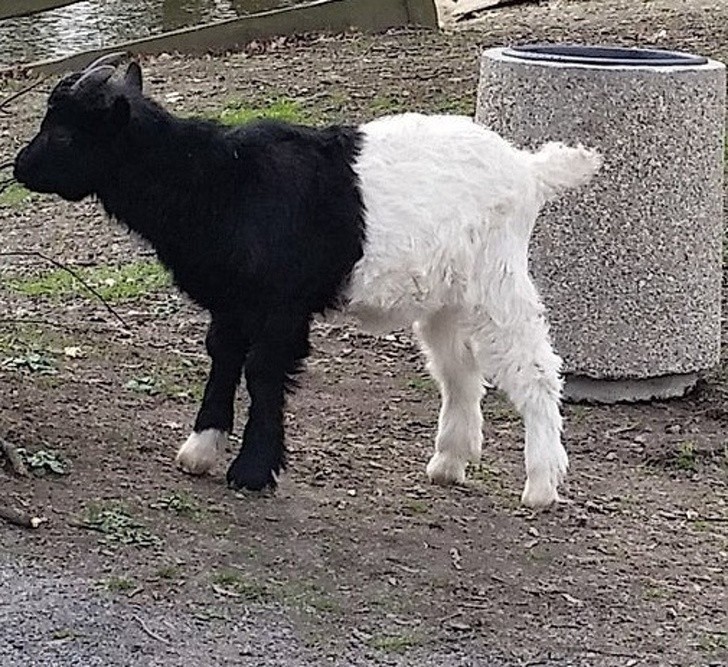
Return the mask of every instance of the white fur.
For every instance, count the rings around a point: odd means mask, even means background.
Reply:
[[[528,243],[538,214],[546,200],[561,190],[588,182],[602,162],[595,152],[549,142],[537,154],[519,150],[466,117],[405,114],[377,120],[362,126],[363,145],[354,168],[359,177],[366,214],[366,239],[363,257],[354,268],[348,288],[349,311],[360,318],[364,326],[381,330],[413,326],[428,358],[430,371],[441,387],[442,405],[434,454],[426,471],[436,483],[462,483],[467,463],[479,459],[482,441],[481,403],[484,379],[505,390],[524,418],[527,480],[521,502],[530,507],[545,507],[558,499],[557,488],[569,464],[561,439],[559,358],[551,349],[544,309],[527,270]]]
[[[228,441],[228,434],[215,429],[207,429],[198,433],[193,432],[179,450],[176,457],[176,463],[181,469],[190,474],[201,475],[210,471],[215,464],[220,455],[224,451]]]

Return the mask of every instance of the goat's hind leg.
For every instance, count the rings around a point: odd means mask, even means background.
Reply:
[[[482,421],[481,402],[484,392],[481,372],[474,356],[467,331],[460,313],[454,310],[443,310],[415,324],[414,331],[421,341],[423,350],[428,359],[428,369],[439,385],[442,400],[434,453],[427,467],[427,474],[431,481],[440,484],[462,483],[465,479],[465,470],[468,462],[477,462],[480,458],[482,443]]]
[[[248,346],[244,330],[233,322],[213,316],[206,338],[206,347],[212,362],[201,405],[195,421],[193,432],[179,450],[176,459],[178,466],[183,470],[192,474],[203,474],[211,469],[227,444],[229,434],[233,428],[235,391],[240,381],[245,357]]]
[[[527,478],[522,496],[522,504],[534,508],[544,508],[559,500],[557,488],[568,467],[568,456],[561,442],[562,420],[560,410],[562,382],[560,375],[561,360],[552,349],[543,308],[532,283],[528,280],[523,283],[520,289],[515,285],[503,291],[501,304],[507,311],[499,306],[500,326],[492,321],[484,324],[476,338],[477,353],[486,377],[507,394],[524,419],[525,431],[525,464]]]
[[[286,392],[295,388],[295,375],[302,369],[302,361],[309,355],[309,339],[310,317],[296,319],[290,314],[280,313],[270,319],[253,342],[245,366],[245,375],[250,401],[248,420],[245,427],[242,448],[228,470],[227,477],[229,486],[236,489],[261,490],[266,487],[276,487],[277,477],[286,465],[283,416]]]

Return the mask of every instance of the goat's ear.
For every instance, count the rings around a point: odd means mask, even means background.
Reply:
[[[124,127],[128,124],[130,115],[130,108],[128,100],[122,96],[118,96],[113,101],[107,111],[105,120],[110,130],[118,130]]]
[[[135,62],[131,62],[128,66],[124,78],[124,84],[140,91],[142,90],[143,83],[141,67]]]

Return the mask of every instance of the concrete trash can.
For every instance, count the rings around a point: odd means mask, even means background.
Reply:
[[[611,402],[681,396],[695,386],[700,372],[718,365],[720,350],[724,148],[725,126],[725,65],[699,56],[658,50],[561,45],[537,45],[486,50],[482,57],[476,121],[502,134],[518,146],[534,149],[549,139],[600,149],[606,164],[591,184],[546,207],[536,226],[531,248],[531,271],[547,306],[554,345],[564,361],[566,399]]]

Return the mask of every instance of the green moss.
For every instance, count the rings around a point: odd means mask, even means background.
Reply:
[[[108,301],[125,301],[134,299],[159,290],[171,285],[171,277],[158,261],[139,260],[119,266],[103,265],[97,267],[77,269],[76,273]],[[62,269],[56,269],[37,276],[21,279],[8,278],[7,285],[16,292],[31,297],[42,296],[56,298],[86,292],[84,288],[76,278]]]
[[[264,582],[249,578],[243,573],[239,571],[231,569],[223,569],[212,576],[211,580],[212,584],[226,590],[245,601],[262,603],[271,600],[272,593],[268,585]]]
[[[421,638],[411,634],[404,635],[386,635],[374,636],[367,642],[371,647],[384,652],[401,654],[414,647],[423,643]]]
[[[110,592],[118,593],[132,590],[137,586],[132,578],[112,576],[106,579],[101,582],[104,588]]]
[[[369,110],[372,115],[376,116],[394,114],[406,111],[407,109],[407,103],[403,100],[390,95],[374,96],[369,103]]]
[[[258,119],[274,119],[294,123],[304,123],[307,117],[299,102],[293,99],[285,98],[277,98],[272,100],[266,106],[250,106],[240,102],[229,102],[216,117],[222,123],[233,126],[243,124]]]
[[[16,183],[12,183],[0,191],[0,207],[13,208],[17,207],[32,195],[29,190]]]

